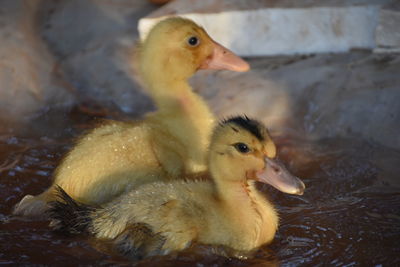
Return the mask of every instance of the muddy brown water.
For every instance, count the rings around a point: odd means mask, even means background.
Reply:
[[[334,138],[315,141],[306,140],[298,136],[276,136],[275,140],[279,148],[279,156],[295,174],[303,179],[307,187],[304,196],[285,195],[265,185],[260,185],[258,189],[266,193],[275,204],[280,214],[280,227],[273,243],[260,249],[253,259],[232,259],[214,255],[212,247],[200,246],[172,255],[151,258],[138,262],[131,262],[125,259],[99,251],[92,246],[93,242],[82,237],[66,236],[51,231],[46,221],[35,221],[12,217],[10,213],[14,204],[27,194],[37,194],[45,190],[51,183],[53,171],[64,154],[72,147],[74,139],[97,122],[83,112],[70,112],[49,112],[37,118],[23,131],[13,131],[9,129],[0,129],[0,239],[0,265],[46,265],[69,266],[77,265],[110,266],[134,265],[139,266],[315,266],[400,266],[400,152],[384,147],[355,139]]]

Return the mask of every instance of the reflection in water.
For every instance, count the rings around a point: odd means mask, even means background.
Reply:
[[[285,195],[265,185],[260,185],[260,190],[266,192],[280,211],[281,225],[275,240],[270,246],[260,249],[252,259],[229,259],[212,253],[214,248],[198,246],[177,254],[147,259],[138,263],[137,266],[186,266],[190,265],[207,266],[215,264],[219,266],[296,266],[300,265],[315,266],[330,265],[328,266],[379,265],[394,266],[400,264],[400,247],[398,241],[400,237],[400,189],[398,175],[400,171],[400,154],[389,149],[353,140],[333,139],[311,142],[295,138],[276,138],[279,149],[279,156],[297,176],[302,177],[308,188],[303,196]],[[51,183],[51,174],[62,156],[72,146],[74,137],[93,125],[92,121],[83,114],[56,115],[49,119],[47,115],[35,122],[35,128],[26,133],[16,134],[0,132],[0,194],[2,198],[0,205],[0,264],[14,264],[83,265],[89,264],[96,265],[129,265],[129,261],[97,251],[89,244],[93,242],[86,240],[82,237],[63,236],[49,231],[46,222],[25,220],[13,218],[9,215],[14,204],[27,194],[39,194]],[[58,124],[49,123],[58,118]]]

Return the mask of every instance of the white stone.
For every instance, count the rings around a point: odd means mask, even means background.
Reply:
[[[241,56],[257,56],[283,54],[300,54],[334,52],[344,52],[354,48],[360,48],[371,49],[375,47],[375,29],[378,22],[379,4],[383,4],[388,1],[327,1],[280,1],[273,4],[269,1],[262,2],[258,1],[250,2],[246,0],[247,6],[241,1],[230,1],[226,0],[218,1],[211,0],[199,1],[176,0],[140,20],[138,29],[142,39],[156,22],[166,17],[176,15],[192,19],[204,27],[213,38]]]
[[[382,7],[379,13],[378,25],[376,29],[376,40],[377,48],[374,50],[377,52],[400,52],[400,3],[394,3],[396,4],[391,4],[387,6]]]

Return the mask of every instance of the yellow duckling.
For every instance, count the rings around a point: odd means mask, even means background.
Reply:
[[[158,108],[157,112],[148,115],[143,121],[130,123],[120,122],[111,122],[96,129],[81,138],[77,144],[64,159],[56,171],[54,184],[45,192],[37,196],[26,195],[15,208],[13,214],[27,216],[43,215],[48,202],[54,199],[55,184],[60,186],[75,199],[88,204],[99,204],[104,203],[135,186],[165,177],[176,178],[188,174],[200,172],[206,169],[205,156],[214,120],[213,115],[204,101],[193,92],[187,81],[198,69],[223,69],[237,71],[246,71],[250,68],[247,63],[211,39],[203,29],[190,20],[179,18],[171,18],[158,23],[151,31],[141,47],[140,56],[140,73],[150,95]]]
[[[187,248],[194,242],[225,247],[232,251],[248,252],[272,241],[278,226],[278,216],[273,206],[255,187],[255,181],[270,183],[285,192],[302,195],[305,186],[299,179],[293,176],[280,164],[273,159],[276,149],[265,127],[258,122],[244,117],[235,117],[220,124],[213,134],[208,157],[208,163],[212,178],[200,181],[187,181],[157,182],[144,185],[125,194],[101,207],[96,208],[75,202],[60,187],[62,202],[53,202],[49,212],[53,229],[71,233],[85,233],[110,242],[119,253],[134,259],[155,255],[161,255]]]

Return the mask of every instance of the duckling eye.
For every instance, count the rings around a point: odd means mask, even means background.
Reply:
[[[199,39],[197,37],[193,36],[189,38],[188,41],[187,41],[190,46],[194,47],[198,45],[199,43]]]
[[[241,153],[246,153],[250,152],[250,149],[246,144],[242,143],[237,143],[233,145],[236,149],[238,151]]]

